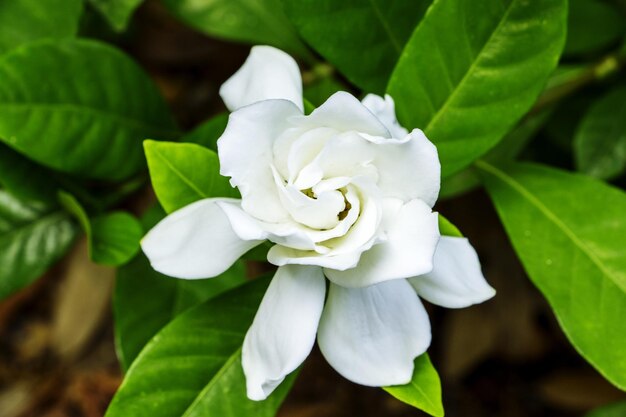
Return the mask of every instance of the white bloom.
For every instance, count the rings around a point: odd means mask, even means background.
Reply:
[[[241,193],[242,199],[215,198],[198,201],[166,217],[144,239],[141,246],[156,270],[168,275],[189,279],[212,277],[224,272],[237,258],[266,239],[274,243],[267,260],[278,267],[243,345],[243,363],[249,398],[262,401],[308,356],[316,338],[326,359],[343,376],[362,385],[381,386],[404,384],[411,380],[414,359],[428,348],[431,338],[430,323],[418,295],[435,304],[453,308],[464,307],[491,298],[495,291],[484,281],[476,253],[466,239],[439,236],[437,215],[431,209],[437,199],[440,183],[440,165],[435,147],[418,128],[409,132],[397,123],[392,98],[369,95],[361,102],[348,93],[338,92],[308,116],[303,115],[302,86],[298,66],[292,58],[273,47],[255,46],[244,66],[223,85],[220,92],[231,113],[226,130],[218,142],[221,171]],[[330,281],[326,303],[326,277]]]

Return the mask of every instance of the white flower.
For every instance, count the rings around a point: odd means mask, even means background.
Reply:
[[[272,47],[256,46],[241,69],[222,86],[220,93],[232,113],[218,145],[221,171],[241,193],[242,199],[213,198],[198,201],[168,216],[145,236],[141,246],[156,270],[171,276],[189,279],[212,277],[224,272],[240,256],[266,239],[275,244],[268,253],[268,261],[279,266],[243,343],[243,363],[249,398],[262,401],[308,356],[316,339],[327,361],[347,379],[367,386],[388,386],[408,383],[412,376],[414,359],[426,351],[431,341],[430,323],[418,295],[433,303],[452,308],[464,307],[491,298],[495,291],[484,281],[476,253],[465,238],[439,236],[437,213],[432,212],[440,187],[440,165],[435,147],[418,128],[409,133],[397,123],[392,98],[369,95],[361,102],[346,92],[338,92],[308,116],[304,116],[300,72],[293,58]],[[326,303],[326,277],[330,281]]]

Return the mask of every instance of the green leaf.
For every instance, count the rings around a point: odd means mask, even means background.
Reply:
[[[508,169],[504,170],[480,161],[477,165],[481,172],[487,189],[514,247],[531,279],[550,303],[563,330],[576,349],[611,382],[622,389],[626,389],[626,335],[623,319],[626,315],[626,258],[623,251],[626,246],[626,194],[592,178],[531,164],[508,164]]]
[[[128,371],[125,379],[106,413],[106,417],[138,417],[142,416],[159,417],[193,417],[208,416],[231,417],[253,416],[258,417],[273,417],[293,382],[295,372],[266,400],[258,402],[247,399],[243,372],[241,366],[241,347],[246,334],[269,282],[267,277],[239,287],[189,310],[178,317],[157,334],[141,352]]]
[[[196,305],[244,282],[245,268],[243,262],[237,262],[227,271],[218,277],[204,280],[186,280],[167,277],[153,270],[144,254],[139,254],[128,264],[119,269],[116,282],[113,305],[115,318],[115,332],[118,357],[122,366],[126,370],[149,340],[161,330],[164,326],[181,313]]]
[[[223,113],[215,116],[200,125],[189,133],[185,134],[181,140],[183,142],[195,143],[217,152],[217,141],[223,133],[226,127],[229,117],[228,113]]]
[[[534,114],[531,114],[526,117],[495,146],[484,155],[483,159],[488,162],[501,163],[512,161],[523,151],[526,146],[546,123],[554,110],[550,108]],[[442,179],[440,195],[440,199],[452,198],[475,189],[481,185],[480,177],[474,168],[471,166],[446,178]]]
[[[145,137],[164,138],[175,135],[173,122],[162,98],[152,82],[134,62],[121,52],[105,44],[92,41],[68,39],[64,40],[35,42],[11,51],[0,58],[0,139],[13,148],[45,166],[86,177],[119,180],[127,177],[141,169],[145,164],[141,144]]]
[[[596,409],[585,415],[585,417],[622,417],[626,415],[626,401],[623,401],[611,404]]]
[[[169,213],[201,199],[213,197],[238,197],[237,191],[232,188],[227,178],[219,175],[219,161],[216,153],[210,149],[191,143],[158,142],[150,140],[145,140],[144,145],[153,187],[159,201],[165,210]]]
[[[86,211],[75,197],[61,190],[58,197],[63,207],[77,219],[87,236],[89,243],[89,255],[91,260],[97,263],[112,266],[118,266],[124,264],[134,257],[139,250],[139,242],[143,235],[143,228],[137,219],[129,213],[119,211],[103,214],[90,219]]]
[[[399,121],[408,128],[421,128],[437,146],[442,165],[442,176],[448,176],[462,169],[497,143],[519,120],[533,104],[556,65],[565,40],[567,1],[563,0],[530,1],[524,0],[490,0],[475,2],[464,0],[436,0],[410,39],[392,75],[388,88],[389,93],[395,100]]]
[[[4,190],[0,190],[0,300],[28,285],[41,275],[63,255],[70,247],[76,235],[77,229],[68,214],[56,207],[38,202],[25,202],[15,197]]]
[[[309,101],[305,98],[303,100],[304,110],[304,114],[306,115],[310,115],[316,108],[316,106],[314,105]]]
[[[442,401],[441,383],[437,372],[430,360],[428,354],[424,354],[415,359],[415,367],[412,379],[410,383],[402,386],[396,386],[384,387],[384,390],[396,398],[435,417],[444,417],[444,411]]]
[[[254,44],[268,44],[288,51],[307,59],[312,59],[312,55],[307,48],[301,41],[292,25],[283,12],[281,7],[280,0],[162,0],[167,8],[183,21],[198,30],[206,34],[226,39]]]
[[[592,105],[585,115],[577,130],[574,141],[576,164],[579,170],[597,178],[610,179],[615,177],[624,172],[626,168],[626,87],[622,87],[608,93]]]
[[[0,54],[5,52],[22,44],[43,38],[59,38],[70,37],[76,34],[82,10],[82,0],[5,0],[0,2]]]
[[[54,183],[55,173],[34,163],[12,149],[0,142],[0,184],[10,193],[20,199],[51,203],[56,201],[57,190]],[[28,177],[28,181],[24,180]]]
[[[194,306],[244,282],[245,268],[243,262],[238,262],[227,271],[218,277],[204,280],[185,280],[168,277],[154,271],[144,255],[140,254],[128,264],[119,269],[116,284],[114,296],[115,332],[118,357],[123,368],[127,370],[145,345],[168,323],[181,313]]]
[[[626,31],[626,20],[615,7],[607,2],[596,0],[569,0],[568,27],[567,41],[565,47],[564,53],[568,55],[577,55],[592,52],[606,47],[617,42]]]
[[[58,205],[58,191],[66,190],[79,198],[87,206],[100,209],[111,204],[111,199],[116,197],[116,193],[124,190],[107,190],[106,196],[94,196],[93,191],[87,188],[86,181],[46,168],[32,161],[0,142],[0,185],[10,193],[21,200],[43,202],[53,206]],[[121,184],[125,188],[128,184]],[[102,188],[98,192],[104,192]]]
[[[311,45],[353,83],[367,92],[383,93],[390,75],[403,49],[413,30],[426,11],[432,0],[407,1],[403,0],[282,0],[286,12],[306,41]]]
[[[136,255],[139,250],[140,241],[143,236],[144,232],[138,220],[132,215],[126,212],[117,211],[94,217],[91,222],[92,236],[92,260],[96,263],[113,266],[118,266],[126,263]]]
[[[142,4],[144,0],[88,0],[105,18],[114,30],[121,31],[125,29],[134,11]]]
[[[267,262],[267,256],[269,251],[274,244],[267,240],[266,241],[255,247],[251,249],[246,253],[242,255],[242,259],[255,261],[260,262]]]
[[[438,224],[441,236],[463,237],[462,233],[459,230],[456,226],[443,216],[444,215],[438,214]]]

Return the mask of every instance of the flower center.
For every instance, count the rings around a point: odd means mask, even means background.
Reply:
[[[345,195],[346,194],[342,192],[343,196],[344,196],[345,206],[344,210],[339,213],[338,214],[338,218],[340,221],[345,219],[347,216],[349,212],[352,207],[351,203],[346,199]]]
[[[333,191],[339,192],[343,198],[344,206],[342,210],[337,213],[337,217],[338,221],[344,220],[347,216],[352,207],[352,205],[346,197],[346,188],[340,188]],[[305,189],[301,189],[300,192],[307,197],[313,200],[318,200],[318,196],[311,186]],[[321,230],[327,230],[326,228]]]
[[[308,197],[313,199],[317,199],[317,197],[315,193],[312,189],[313,188],[309,188],[301,190],[302,193]]]

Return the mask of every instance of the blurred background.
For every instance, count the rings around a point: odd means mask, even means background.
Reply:
[[[433,343],[429,352],[442,380],[446,416],[453,417],[493,416],[506,417],[566,417],[583,416],[591,409],[626,398],[625,394],[613,387],[577,354],[565,338],[545,300],[529,281],[515,255],[488,199],[482,191],[477,190],[440,202],[436,208],[460,228],[477,248],[487,279],[498,292],[495,298],[481,305],[457,311],[428,306],[433,326]],[[0,417],[101,417],[122,379],[115,353],[111,300],[115,269],[92,264],[86,259],[86,241],[79,241],[68,256],[34,284],[0,303]],[[95,13],[88,14],[86,27],[120,46],[140,63],[158,84],[182,127],[187,130],[225,109],[218,94],[219,86],[240,66],[247,55],[249,47],[208,38],[179,23],[157,1],[147,1],[136,13],[130,28],[122,37],[111,32]],[[357,386],[339,377],[325,362],[317,350],[303,366],[300,378],[282,408],[279,417],[403,417],[424,415],[394,399],[381,390]],[[526,152],[553,165],[571,168],[571,136],[578,117],[600,90],[596,85],[587,85],[582,96],[569,100],[554,110],[549,122],[539,132]],[[124,207],[138,215],[155,200],[148,190]],[[251,277],[269,268],[258,263],[250,263],[248,272]],[[623,187],[623,177],[614,183]]]

